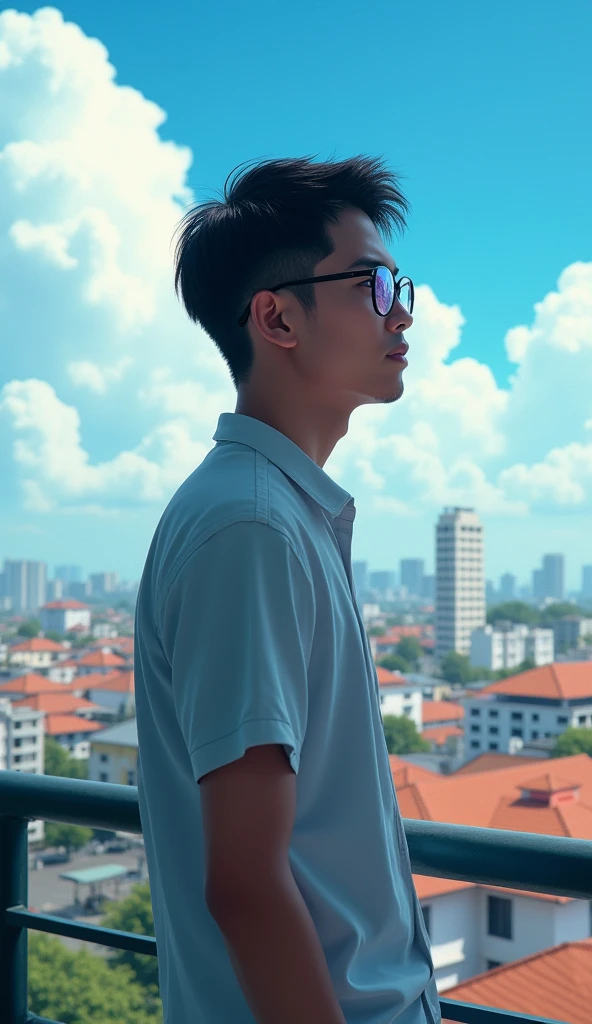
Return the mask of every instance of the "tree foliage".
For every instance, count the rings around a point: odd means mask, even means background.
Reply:
[[[36,638],[41,630],[41,623],[39,619],[31,618],[18,626],[17,633],[18,636],[26,638]]]
[[[403,659],[415,667],[424,653],[423,648],[416,637],[410,636],[408,637],[402,637],[397,645],[396,652]]]
[[[411,665],[402,657],[397,654],[390,654],[381,658],[377,663],[380,667],[384,667],[390,671],[396,671],[404,674],[411,671]]]
[[[563,733],[558,736],[555,744],[549,756],[554,758],[571,756],[576,754],[585,753],[592,758],[592,729],[569,727]]]
[[[383,725],[388,754],[401,755],[418,752],[426,752],[431,749],[429,743],[418,733],[415,723],[405,716],[387,715],[383,716]]]
[[[31,932],[29,936],[29,1005],[32,1012],[43,1017],[70,1024],[162,1024],[162,1008],[159,1000],[137,983],[130,967],[121,965],[114,968],[102,957],[84,948],[77,952],[70,951],[57,937]]]
[[[88,844],[93,837],[93,830],[87,827],[66,823],[48,822],[45,823],[45,844],[50,847],[58,847],[62,846],[66,847],[68,853],[81,848]]]
[[[102,926],[117,930],[131,932],[135,934],[154,936],[155,934],[149,882],[134,885],[129,896],[109,906],[103,916]],[[155,957],[145,954],[139,954],[125,950],[114,950],[108,962],[113,965],[124,965],[132,970],[135,979],[156,997],[159,993],[157,961]]]
[[[509,601],[489,608],[487,612],[487,622],[493,624],[505,620],[515,623],[522,623],[532,626],[548,627],[552,622],[565,617],[574,615],[584,617],[589,616],[590,612],[569,602],[557,602],[547,605],[544,609],[539,609],[522,601]]]
[[[71,757],[67,751],[52,736],[45,736],[44,774],[48,775],[71,778],[88,779],[88,761]]]

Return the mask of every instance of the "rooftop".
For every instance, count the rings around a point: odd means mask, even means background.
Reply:
[[[589,696],[592,701],[592,661],[580,661],[578,662],[557,662],[535,668],[492,684],[481,689],[479,695],[502,695],[533,697],[548,699],[575,699]]]

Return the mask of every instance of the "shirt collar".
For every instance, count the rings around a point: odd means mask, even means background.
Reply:
[[[262,421],[252,417],[236,413],[222,413],[219,417],[217,429],[213,436],[213,441],[230,441],[246,445],[261,453],[284,473],[294,481],[320,505],[334,517],[341,515],[349,519],[355,519],[354,497],[342,488],[297,445],[284,434]],[[350,502],[352,507],[344,512],[344,507]]]

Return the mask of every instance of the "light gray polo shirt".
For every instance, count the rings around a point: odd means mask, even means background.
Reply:
[[[210,452],[176,492],[161,517],[148,552],[139,590],[135,620],[135,690],[139,748],[139,799],[153,906],[165,1024],[254,1024],[254,1017],[238,983],[221,932],[206,907],[203,836],[198,779],[207,773],[242,756],[249,746],[281,743],[297,776],[297,807],[290,849],[291,870],[320,937],[336,995],[348,1024],[439,1024],[441,1017],[427,935],[412,879],[408,851],[395,793],[382,724],[377,677],[353,586],[350,560],[355,501],[288,437],[254,417],[222,412]]]

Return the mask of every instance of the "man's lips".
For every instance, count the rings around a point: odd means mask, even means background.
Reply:
[[[409,348],[408,344],[405,342],[395,347],[387,353],[387,356],[398,355],[402,356],[406,356]]]

